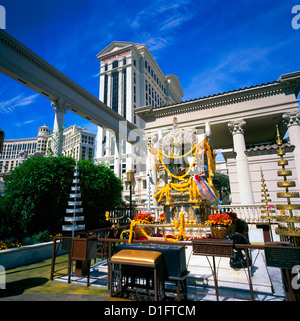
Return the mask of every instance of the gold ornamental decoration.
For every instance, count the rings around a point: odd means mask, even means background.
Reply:
[[[277,153],[280,158],[277,164],[283,168],[277,171],[278,177],[283,177],[283,181],[277,181],[277,187],[285,188],[285,192],[277,192],[277,198],[287,198],[287,204],[277,204],[276,208],[281,211],[282,215],[277,215],[276,218],[277,222],[282,222],[286,224],[285,226],[281,225],[276,228],[275,231],[278,234],[284,236],[293,237],[295,246],[297,246],[299,242],[300,232],[300,228],[296,227],[295,224],[300,222],[300,216],[294,216],[293,210],[300,210],[300,204],[291,204],[291,198],[299,198],[299,192],[293,192],[289,191],[289,187],[296,187],[295,181],[289,180],[288,181],[287,176],[292,176],[292,171],[284,167],[288,165],[288,160],[283,158],[285,151],[282,147],[282,140],[279,133],[278,126],[276,126],[277,130],[277,140],[276,142],[278,146]]]
[[[261,218],[268,221],[270,225],[270,220],[275,219],[275,215],[271,215],[276,213],[275,209],[271,209],[275,206],[269,204],[270,201],[271,203],[271,199],[267,197],[271,196],[270,195],[266,186],[264,176],[262,169],[260,169],[261,171],[261,179],[262,185],[261,183],[262,188],[262,192],[261,196],[265,198],[261,200],[261,202],[266,204],[260,206],[262,207],[261,214],[262,212]]]

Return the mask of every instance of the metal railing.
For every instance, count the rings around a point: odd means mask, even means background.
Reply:
[[[244,220],[248,223],[263,223],[267,221],[261,218],[261,209],[262,209],[261,205],[236,205],[232,204],[234,205],[224,205],[218,206],[222,209],[227,212],[235,212],[240,219]],[[159,215],[160,214],[164,211],[163,206],[158,206],[160,207],[153,207],[153,210],[155,214],[155,218],[158,219]],[[276,221],[276,215],[281,215],[281,213],[278,209],[277,211],[275,206],[276,213],[273,214],[274,218],[271,222],[271,223],[275,223]],[[138,211],[146,211],[145,207],[139,206],[138,206],[134,208]],[[294,216],[300,216],[300,210],[294,210],[293,212]],[[216,213],[218,211],[213,209],[212,208],[212,213]]]
[[[107,266],[108,270],[107,277],[105,280],[102,276],[101,279],[107,281],[107,286],[109,291],[110,279],[109,281],[110,271],[110,259],[114,252],[114,245],[121,243],[126,243],[129,241],[126,239],[121,239],[117,237],[124,228],[123,227],[109,231],[109,229],[98,229],[96,235],[101,237],[96,237],[97,242],[101,245],[98,254],[103,259],[107,259]],[[248,271],[248,281],[250,294],[250,298],[248,299],[238,297],[228,296],[226,297],[239,299],[244,300],[249,300],[254,301],[258,298],[254,291],[252,281],[251,279],[252,273],[250,273],[250,266],[249,262],[248,251],[255,250],[260,250],[264,251],[267,245],[236,244],[235,243],[234,248],[242,250],[245,252],[247,260],[246,266],[243,267]],[[67,238],[63,236],[55,236],[53,243],[53,249],[51,269],[50,280],[54,280],[54,277],[60,275],[68,275],[70,271],[62,273],[61,271],[66,269],[66,267],[55,271],[55,259],[59,248],[61,244],[63,239]],[[167,244],[174,246],[174,242],[161,241],[137,240],[139,241],[134,240],[133,243],[155,244],[159,245],[160,244],[168,245]],[[181,241],[176,243],[178,244],[176,245],[193,246],[193,243],[190,241]],[[282,248],[278,244],[273,243],[272,247],[277,247]],[[218,295],[217,288],[215,284],[216,294],[205,293],[211,295]],[[98,278],[90,276],[91,279],[98,279]],[[71,259],[70,250],[69,252],[69,260]],[[196,293],[203,294],[202,292],[194,292]],[[227,295],[219,295],[225,297]],[[208,257],[212,254],[207,254]],[[105,253],[105,256],[102,255]]]

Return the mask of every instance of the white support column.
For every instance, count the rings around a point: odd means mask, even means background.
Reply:
[[[104,133],[104,129],[102,127],[98,126],[97,133],[97,138],[96,136],[97,142],[97,146],[96,159],[99,159],[104,156],[102,155],[104,154],[103,151],[104,147],[103,145]]]
[[[249,169],[248,161],[247,157],[245,153],[246,148],[244,136],[244,131],[243,127],[245,126],[246,122],[242,120],[243,121],[231,122],[228,125],[229,129],[233,136],[233,144],[234,150],[236,154],[236,161],[238,181],[239,186],[240,200],[241,204],[246,205],[250,205],[254,204],[254,200]]]
[[[295,146],[294,151],[293,151],[296,170],[297,177],[298,181],[298,187],[299,189],[300,179],[300,112],[298,109],[298,111],[283,115],[283,118],[287,125],[290,141],[291,144]]]
[[[116,132],[115,137],[115,145],[114,162],[114,172],[117,177],[121,179],[121,144],[121,140],[118,134]]]
[[[63,136],[64,124],[64,117],[66,112],[68,108],[68,106],[63,100],[59,99],[58,100],[51,102],[51,106],[55,107],[54,108],[55,114],[52,139],[52,145],[53,143],[52,149],[55,157],[56,156],[60,156],[62,153]]]

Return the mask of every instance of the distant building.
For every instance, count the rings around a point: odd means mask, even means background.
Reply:
[[[63,131],[63,136],[62,155],[66,156],[71,157],[77,160],[90,160],[94,159],[96,134],[91,133],[84,128],[74,125],[69,127]],[[47,146],[47,150],[51,152],[52,147],[56,142],[54,141],[58,138],[53,137],[53,134],[49,136]]]
[[[140,128],[144,128],[145,124],[143,120],[134,113],[135,108],[142,106],[150,106],[154,108],[180,102],[184,95],[178,77],[172,74],[165,76],[145,44],[137,44],[130,42],[113,42],[100,52],[97,57],[100,61],[100,84],[99,99],[115,111],[132,123],[136,124]],[[108,131],[99,127],[97,138],[97,149],[96,162],[109,164],[112,171],[114,168],[115,142],[114,135]],[[123,174],[129,170],[133,170],[137,173],[146,170],[137,162],[138,157],[145,157],[142,151],[123,140],[120,147],[122,156],[121,163],[122,172]]]
[[[30,157],[44,155],[46,151],[46,147],[48,138],[51,130],[45,125],[38,128],[38,136],[34,138],[10,139],[5,140],[2,153],[0,155],[0,174],[4,173],[8,173],[12,171],[16,167],[25,160]]]
[[[3,150],[0,156],[0,181],[3,180],[3,177],[11,172],[20,164],[25,160],[31,157],[43,156],[43,155],[51,153],[51,147],[55,141],[51,132],[50,128],[45,125],[38,128],[38,136],[34,138],[8,139],[4,141]],[[93,159],[94,157],[96,134],[90,133],[86,129],[73,125],[63,131],[63,145],[62,154],[66,156],[72,157],[77,160],[88,159]]]

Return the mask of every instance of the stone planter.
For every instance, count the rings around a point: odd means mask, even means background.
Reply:
[[[0,251],[0,265],[4,267],[6,270],[23,265],[32,263],[47,259],[52,257],[53,241],[48,242],[19,247]],[[67,253],[67,252],[60,249],[57,255],[61,255]]]

